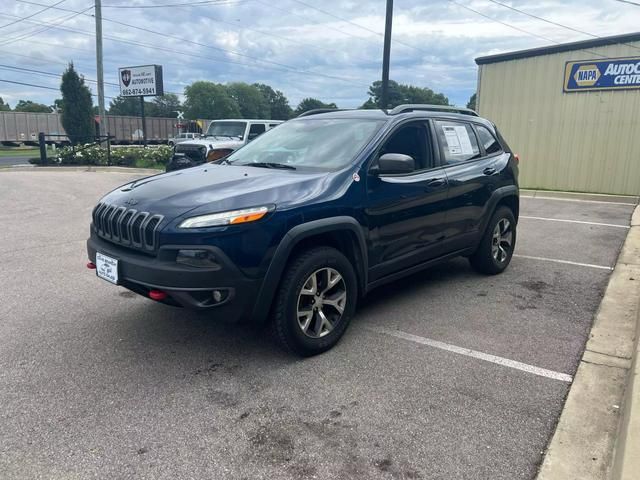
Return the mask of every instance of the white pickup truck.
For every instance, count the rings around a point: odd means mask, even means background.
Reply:
[[[205,134],[199,138],[182,142],[175,145],[173,158],[167,166],[166,170],[171,171],[189,167],[216,160],[226,156],[268,130],[283,122],[276,120],[234,119],[226,119],[224,120],[215,120],[210,123]]]

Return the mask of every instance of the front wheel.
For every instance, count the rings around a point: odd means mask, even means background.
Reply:
[[[357,294],[357,280],[352,264],[340,251],[329,247],[317,247],[309,250],[297,256],[288,266],[282,280],[274,305],[272,317],[272,331],[276,340],[284,349],[302,356],[312,356],[330,349],[338,342],[346,330],[355,310]]]
[[[509,208],[502,206],[497,209],[491,219],[476,251],[470,258],[470,262],[473,268],[481,273],[494,275],[503,272],[509,264],[514,251],[516,240],[516,223],[515,218],[512,212]]]

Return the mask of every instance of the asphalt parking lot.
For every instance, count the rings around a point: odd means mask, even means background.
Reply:
[[[283,354],[261,334],[215,321],[206,316],[160,305],[98,279],[86,267],[85,243],[91,210],[102,193],[132,178],[119,172],[0,172],[0,285],[0,470],[2,478],[297,479],[533,479],[559,416],[612,267],[625,237],[633,204],[522,198],[516,254],[508,271],[497,277],[485,277],[474,273],[462,258],[376,290],[367,298],[341,344],[325,355],[303,360]]]

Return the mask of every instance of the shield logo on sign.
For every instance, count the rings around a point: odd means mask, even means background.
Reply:
[[[131,71],[129,70],[122,70],[121,73],[121,77],[123,84],[127,87],[129,86],[131,79]]]

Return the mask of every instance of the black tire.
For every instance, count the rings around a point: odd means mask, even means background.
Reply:
[[[330,247],[316,247],[303,252],[291,260],[284,273],[272,309],[271,327],[272,333],[278,344],[285,350],[303,356],[311,356],[327,351],[337,343],[345,332],[354,314],[358,295],[357,279],[351,262],[339,251]],[[331,330],[323,334],[321,324],[325,325],[312,305],[308,307],[313,310],[308,328],[309,332],[305,333],[299,319],[299,302],[305,302],[309,297],[313,303],[318,299],[323,288],[322,281],[323,272],[332,270],[341,276],[342,283],[336,284],[335,289],[344,287],[346,294],[343,312],[335,322]],[[325,319],[339,314],[339,310],[328,303],[319,308]],[[306,286],[309,291],[311,276],[317,274],[316,289],[317,295],[303,294],[302,289]],[[322,336],[313,338],[318,325]],[[328,289],[327,300],[334,301],[330,297],[332,290]],[[327,276],[326,284],[330,281]],[[336,290],[339,297],[340,291]]]
[[[507,207],[501,205],[494,213],[484,233],[477,250],[469,259],[472,267],[477,271],[484,274],[493,275],[501,273],[506,269],[509,264],[513,254],[516,243],[516,222],[512,211]],[[511,235],[511,240],[509,245],[505,239],[509,237],[507,231],[501,232],[501,236],[497,239],[495,237],[497,224],[501,223],[501,229],[506,224],[501,222],[508,222]],[[497,256],[494,247],[499,244]]]

